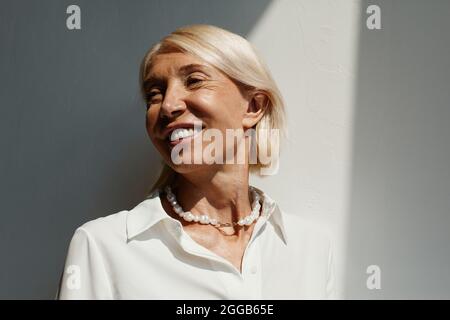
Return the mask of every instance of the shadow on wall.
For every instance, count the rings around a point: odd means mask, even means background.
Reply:
[[[0,13],[0,40],[2,44],[0,55],[2,114],[0,118],[2,219],[0,226],[0,249],[4,254],[0,268],[0,298],[46,299],[54,297],[69,241],[76,227],[89,220],[131,208],[140,201],[159,172],[160,161],[147,136],[145,129],[145,106],[140,100],[138,88],[138,71],[140,60],[152,44],[179,26],[195,23],[205,23],[217,25],[246,36],[269,4],[270,0],[194,1],[76,1],[81,9],[81,30],[69,31],[66,27],[66,8],[73,2],[61,1],[41,1],[3,1]]]
[[[367,17],[365,10],[369,4],[378,4],[381,9],[382,30],[368,30],[363,23],[359,41],[359,58],[356,90],[351,198],[350,202],[346,288],[346,298],[378,299],[403,298],[450,298],[450,276],[448,272],[450,257],[448,246],[450,242],[450,143],[450,127],[448,123],[450,116],[450,63],[448,58],[450,39],[447,34],[450,5],[449,1],[433,1],[432,5],[424,1],[401,0],[397,1],[364,1],[361,17]],[[369,290],[366,286],[366,267],[377,264],[381,270],[381,289]]]

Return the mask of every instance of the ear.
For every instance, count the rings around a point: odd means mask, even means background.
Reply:
[[[244,130],[254,127],[260,120],[263,116],[265,112],[268,105],[269,100],[266,94],[262,92],[257,92],[252,95],[248,104],[247,109],[244,115],[242,122]]]

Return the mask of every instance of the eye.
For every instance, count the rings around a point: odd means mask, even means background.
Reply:
[[[196,77],[190,77],[186,80],[186,84],[189,86],[193,86],[201,84],[204,80],[200,78]]]
[[[157,103],[160,99],[161,92],[157,89],[153,89],[148,93],[147,94],[147,101],[151,104]]]

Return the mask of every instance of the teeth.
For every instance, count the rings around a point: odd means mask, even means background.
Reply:
[[[201,128],[194,131],[194,129],[192,128],[186,129],[188,128],[181,128],[173,130],[170,136],[170,141],[176,141],[176,140],[192,136],[196,133],[202,130],[201,129]]]

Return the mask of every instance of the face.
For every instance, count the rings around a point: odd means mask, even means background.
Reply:
[[[262,116],[262,110],[257,108],[256,100],[246,96],[233,81],[220,71],[198,58],[186,53],[175,52],[156,55],[144,80],[147,102],[146,126],[149,137],[168,165],[180,173],[187,172],[201,168],[207,163],[201,154],[202,162],[194,164],[193,153],[185,152],[183,146],[198,153],[194,146],[201,146],[203,151],[212,141],[204,141],[205,131],[216,129],[226,138],[226,129],[240,129],[245,130],[254,126]],[[182,159],[182,163],[174,164],[173,151],[175,147]],[[196,123],[201,124],[200,133],[192,129]],[[222,149],[215,152],[225,153],[225,144]]]

